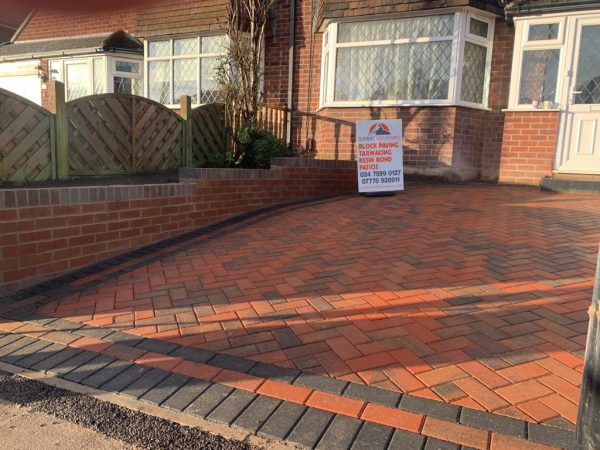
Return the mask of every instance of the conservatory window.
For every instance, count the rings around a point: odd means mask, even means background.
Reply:
[[[147,93],[149,98],[163,104],[174,106],[179,104],[182,95],[190,95],[193,104],[200,104],[216,102],[219,96],[219,87],[215,75],[221,58],[226,50],[226,36],[222,35],[212,36],[191,37],[147,42],[146,47],[147,73]]]
[[[487,82],[489,75],[489,60],[493,30],[491,19],[472,16],[466,12],[440,15],[333,23],[324,32],[322,72],[321,101],[322,106],[364,106],[381,105],[470,103],[485,107],[487,96]],[[464,85],[463,92],[459,97],[460,84]]]

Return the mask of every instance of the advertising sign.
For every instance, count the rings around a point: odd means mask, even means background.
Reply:
[[[402,142],[402,119],[384,120],[371,120],[357,121],[356,127],[357,133],[357,161],[359,192],[364,193],[404,191],[403,153]]]

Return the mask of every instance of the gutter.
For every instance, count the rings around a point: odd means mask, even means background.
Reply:
[[[84,56],[92,54],[107,53],[123,53],[137,55],[143,55],[139,51],[125,50],[116,51],[113,49],[106,49],[102,47],[90,47],[88,48],[81,48],[70,50],[48,52],[44,52],[28,54],[18,54],[1,57],[0,55],[0,62],[9,62],[14,61],[34,59],[55,58],[71,56]],[[5,44],[0,44],[0,46],[5,45],[10,43],[3,43]]]
[[[290,41],[288,53],[288,81],[287,104],[287,121],[286,140],[288,145],[291,145],[292,139],[292,122],[293,116],[292,112],[293,106],[294,72],[295,46],[296,11],[296,0],[290,0],[290,24],[289,22],[290,30]]]
[[[570,11],[588,9],[600,9],[600,2],[597,0],[570,0],[564,3],[544,4],[533,3],[528,2],[519,4],[505,9],[505,16],[507,19],[511,19],[516,16],[541,13],[549,13]]]

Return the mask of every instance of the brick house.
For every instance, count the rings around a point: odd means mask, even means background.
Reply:
[[[600,118],[600,1],[518,0],[505,7],[497,0],[406,0],[402,1],[280,0],[272,13],[265,53],[265,99],[271,103],[287,104],[292,110],[291,141],[295,148],[310,150],[317,158],[354,159],[355,120],[377,118],[403,118],[405,159],[406,173],[442,176],[451,179],[496,179],[509,183],[539,184],[541,178],[600,174],[600,133],[596,132]],[[222,50],[227,0],[174,0],[88,16],[38,11],[31,16],[12,45],[0,47],[0,72],[3,60],[36,61],[46,76],[63,80],[74,96],[116,90],[142,94],[175,109],[181,94],[188,94],[197,105],[215,100],[218,88],[211,74]],[[68,42],[101,37],[93,53],[60,56],[34,52],[20,55],[14,48],[54,41]],[[96,91],[94,57],[105,57],[100,86]],[[85,87],[71,88],[69,77],[82,80],[85,72],[88,77]],[[105,48],[104,41],[118,31],[118,47]],[[70,68],[75,58],[87,59],[87,68]],[[118,57],[134,65],[136,73],[127,65],[116,66]],[[144,47],[132,48],[139,38]],[[39,102],[45,103],[42,88]]]

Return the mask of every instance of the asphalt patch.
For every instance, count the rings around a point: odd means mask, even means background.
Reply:
[[[138,412],[91,397],[46,385],[42,383],[0,371],[0,398],[77,424],[138,447],[146,449],[161,449],[165,448],[183,450],[203,449],[210,450],[253,450],[253,446],[237,441],[231,440],[197,429]]]

